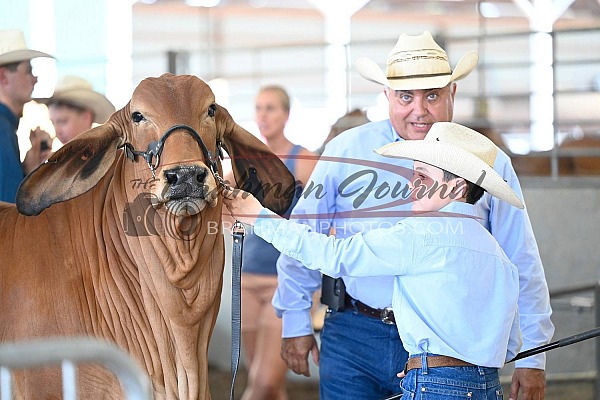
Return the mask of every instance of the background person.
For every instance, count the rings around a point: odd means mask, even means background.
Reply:
[[[446,52],[435,43],[429,31],[417,36],[401,35],[388,57],[385,73],[372,60],[357,59],[357,67],[363,77],[384,86],[384,92],[389,102],[389,119],[366,124],[342,133],[328,144],[310,179],[313,183],[323,185],[323,196],[317,200],[314,196],[302,197],[291,215],[318,232],[327,233],[332,227],[340,238],[348,237],[358,229],[367,230],[396,223],[400,218],[389,217],[390,212],[402,213],[409,209],[409,204],[394,204],[392,195],[388,191],[389,206],[382,208],[381,189],[398,183],[407,184],[395,174],[385,169],[366,166],[350,160],[369,160],[371,166],[389,164],[387,160],[370,150],[396,141],[424,139],[434,122],[452,121],[457,81],[467,76],[478,63],[477,52],[469,52],[451,69]],[[310,353],[319,366],[321,399],[377,399],[392,395],[398,390],[399,378],[389,378],[404,366],[408,357],[391,318],[382,314],[391,304],[393,281],[382,277],[344,277],[339,296],[331,295],[328,313],[321,335],[321,350],[317,345],[310,322],[311,295],[320,285],[321,273],[303,268],[301,263],[282,254],[278,262],[278,288],[272,303],[283,320],[282,356],[295,373],[309,375],[308,357]],[[525,350],[548,343],[554,333],[548,291],[543,269],[527,212],[510,206],[485,194],[475,208],[485,228],[492,233],[510,259],[518,268],[520,279],[519,310]],[[545,354],[517,361],[509,397],[529,400],[543,398],[545,389]],[[521,198],[522,193],[518,179],[507,155],[500,151],[493,167]],[[327,157],[345,159],[349,162],[329,162]],[[317,218],[302,218],[303,214]]]
[[[57,84],[54,93],[50,98],[40,99],[35,100],[48,105],[49,115],[54,127],[56,136],[63,145],[78,135],[92,128],[93,123],[100,124],[104,124],[115,110],[114,105],[102,94],[93,90],[92,84],[82,78],[74,76],[64,76]]]
[[[50,136],[45,132],[38,129],[30,131],[30,139],[32,146],[21,164],[17,133],[19,121],[23,113],[23,106],[29,102],[37,79],[33,74],[30,60],[37,57],[53,57],[49,54],[27,48],[23,32],[16,30],[0,30],[0,201],[15,202],[17,189],[23,178],[50,155]],[[41,143],[47,143],[44,147]]]
[[[329,133],[322,145],[317,151],[318,154],[322,154],[327,143],[340,134],[345,131],[351,128],[359,126],[364,124],[370,122],[365,111],[358,109],[354,109],[341,117],[332,125]]]
[[[403,394],[412,399],[425,391],[428,399],[444,399],[458,397],[483,400],[503,397],[498,369],[517,355],[522,342],[518,321],[519,278],[517,269],[510,261],[489,232],[474,217],[474,204],[482,197],[484,190],[518,208],[524,207],[517,195],[492,168],[498,149],[491,141],[475,131],[455,123],[437,122],[423,141],[402,141],[389,144],[376,151],[386,157],[415,159],[413,177],[410,183],[413,215],[402,220],[390,228],[372,230],[341,239],[311,231],[308,226],[285,220],[263,207],[253,196],[241,191],[225,191],[224,203],[232,214],[242,221],[255,226],[255,232],[285,254],[302,261],[305,266],[332,276],[385,276],[394,282],[392,304],[398,322],[397,329],[411,357],[401,374]],[[449,203],[456,203],[452,215],[443,215]]]
[[[248,363],[248,381],[242,400],[283,400],[288,399],[285,382],[287,367],[280,355],[281,341],[281,321],[275,314],[271,301],[277,285],[276,266],[279,253],[273,246],[249,231],[244,243],[242,274],[242,337],[245,353]],[[294,176],[302,185],[306,183],[316,162],[316,155],[299,145],[293,143],[283,134],[290,115],[291,104],[289,95],[283,87],[278,85],[269,85],[260,88],[255,101],[255,119],[261,135],[271,151],[280,157]],[[232,183],[232,174],[225,178]]]

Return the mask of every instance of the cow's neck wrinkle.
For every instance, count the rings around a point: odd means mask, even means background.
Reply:
[[[117,172],[110,177],[108,186],[99,185],[93,190],[105,190],[107,199],[102,218],[102,234],[110,263],[116,262],[120,269],[103,278],[108,282],[103,285],[111,292],[107,299],[113,299],[100,306],[100,310],[116,315],[104,324],[116,341],[142,362],[151,373],[155,388],[167,398],[207,398],[207,365],[198,361],[207,359],[208,342],[213,329],[220,303],[224,254],[222,231],[208,233],[204,232],[194,241],[177,240],[171,237],[152,235],[135,237],[126,235],[122,225],[123,206],[131,196],[132,187],[122,178],[123,174]],[[166,370],[171,365],[175,365],[175,370]],[[207,343],[203,348],[199,348],[199,343]]]

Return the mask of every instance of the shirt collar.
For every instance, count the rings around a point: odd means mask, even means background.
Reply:
[[[394,142],[403,141],[405,140],[396,132],[391,123],[391,119],[388,119],[387,121],[389,128],[389,132],[391,136],[390,138],[390,142]]]
[[[478,216],[475,205],[471,204],[465,202],[453,201],[441,209],[440,212],[452,213],[457,214],[462,214],[462,215],[474,217]]]

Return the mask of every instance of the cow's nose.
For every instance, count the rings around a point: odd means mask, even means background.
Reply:
[[[165,179],[170,186],[171,198],[186,197],[186,196],[199,197],[201,196],[207,174],[207,169],[199,166],[180,166],[164,171]]]

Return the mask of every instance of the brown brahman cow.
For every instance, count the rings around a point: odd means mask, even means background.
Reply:
[[[294,185],[293,178],[282,162],[259,140],[236,124],[225,109],[215,104],[214,96],[208,85],[196,77],[165,74],[159,78],[146,79],[136,88],[128,105],[113,114],[107,123],[84,133],[68,143],[27,177],[19,189],[16,206],[0,203],[0,342],[10,342],[53,336],[91,336],[114,342],[138,361],[152,379],[156,399],[209,399],[207,351],[220,303],[224,262],[223,232],[206,229],[209,223],[220,227],[222,204],[217,176],[223,176],[219,156],[221,145],[229,153],[237,183],[242,186],[250,180],[264,188],[282,190],[262,190],[265,205],[281,213],[288,208],[292,196],[282,193]],[[47,368],[39,371],[20,371],[15,374],[16,399],[60,399],[60,369]],[[121,393],[116,380],[102,369],[87,365],[80,370],[79,393],[83,399],[114,399]]]

